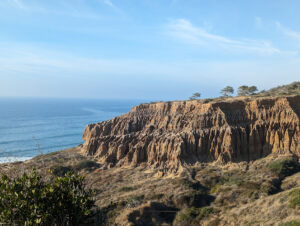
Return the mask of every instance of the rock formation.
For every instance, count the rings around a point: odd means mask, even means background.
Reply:
[[[185,101],[161,102],[150,104],[142,104],[131,109],[130,113],[100,123],[88,125],[85,130],[83,137],[85,142],[83,146],[85,154],[95,156],[99,161],[112,165],[137,165],[143,163],[156,167],[178,168],[181,164],[193,164],[198,161],[249,161],[263,157],[273,152],[290,152],[300,155],[300,96],[290,96],[292,97],[237,99],[231,99],[204,103],[200,101]]]

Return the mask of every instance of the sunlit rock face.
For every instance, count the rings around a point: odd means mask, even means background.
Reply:
[[[186,101],[164,102],[149,104],[142,104],[131,109],[130,113],[100,123],[88,125],[83,135],[84,143],[83,147],[86,154],[95,156],[99,161],[113,165],[138,165],[144,162],[154,167],[162,166],[175,169],[184,164],[193,164],[197,162],[218,161],[226,162],[231,161],[249,161],[263,157],[273,152],[290,152],[300,155],[300,96],[273,98],[231,99],[209,103],[204,103],[200,101]]]

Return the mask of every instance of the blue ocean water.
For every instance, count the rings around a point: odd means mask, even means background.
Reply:
[[[11,159],[22,160],[38,155],[37,143],[39,144],[42,152],[47,153],[72,147],[83,143],[82,136],[84,129],[87,124],[103,121],[128,112],[130,108],[140,103],[142,101],[126,100],[101,100],[67,99],[49,99],[27,98],[0,98],[0,162],[7,161]]]

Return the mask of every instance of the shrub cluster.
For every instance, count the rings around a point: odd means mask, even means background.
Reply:
[[[269,164],[268,167],[269,169],[278,175],[283,178],[287,176],[289,176],[299,171],[300,169],[300,167],[298,161],[293,159],[280,159],[282,160],[277,160]]]
[[[0,180],[0,222],[10,225],[82,225],[88,217],[94,204],[91,190],[86,190],[83,182],[84,178],[72,172],[68,172],[64,177],[57,177],[51,182],[44,182],[39,174],[34,171],[27,174],[25,173],[20,177],[12,179],[5,175]]]
[[[200,221],[211,214],[215,212],[215,211],[213,208],[209,207],[198,208],[192,207],[193,208],[188,208],[177,214],[175,221],[177,223],[183,223],[187,225],[192,224],[193,224]]]

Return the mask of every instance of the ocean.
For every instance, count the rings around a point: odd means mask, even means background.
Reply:
[[[85,126],[89,124],[103,121],[128,112],[130,108],[142,102],[135,100],[100,100],[78,99],[61,99],[27,98],[0,98],[0,162],[23,160],[29,159],[39,154],[38,145],[40,146],[40,150],[44,154],[76,146],[83,143],[82,136]]]

